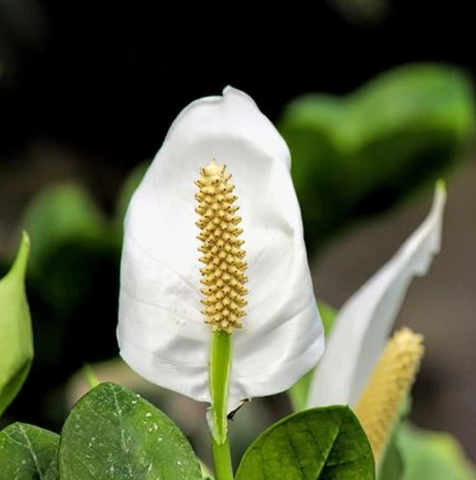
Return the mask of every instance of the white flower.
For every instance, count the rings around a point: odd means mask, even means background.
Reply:
[[[445,186],[441,183],[437,186],[431,211],[423,223],[407,240],[393,258],[356,292],[345,304],[339,312],[327,344],[326,351],[319,364],[312,381],[307,404],[311,407],[335,404],[348,404],[354,407],[381,354],[412,278],[425,275],[429,268],[433,257],[440,250],[443,212],[446,200]]]
[[[323,330],[315,302],[303,239],[301,215],[290,175],[290,155],[286,143],[246,93],[227,87],[221,96],[200,99],[185,108],[172,125],[161,148],[133,197],[127,213],[122,260],[118,336],[122,358],[138,373],[153,383],[203,402],[210,402],[208,371],[211,330],[203,315],[199,253],[197,202],[195,198],[200,170],[214,159],[232,174],[241,218],[247,264],[248,288],[246,315],[242,320],[243,328],[233,333],[233,362],[230,380],[229,410],[235,408],[242,399],[273,394],[285,390],[317,363],[324,348]]]

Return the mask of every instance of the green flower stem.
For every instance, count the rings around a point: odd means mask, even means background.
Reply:
[[[232,340],[231,335],[222,331],[213,333],[212,337],[210,355],[210,389],[212,401],[212,405],[210,411],[210,415],[212,431],[212,446],[216,480],[233,480],[233,471],[232,467],[229,442],[227,436],[227,409],[229,386],[229,381],[232,359]]]
[[[221,445],[216,442],[215,439],[212,439],[212,449],[214,466],[215,476],[215,480],[233,480],[233,471],[230,451],[230,447],[228,439]]]

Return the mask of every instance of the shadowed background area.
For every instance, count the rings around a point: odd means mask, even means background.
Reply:
[[[298,113],[294,98],[313,91],[345,96],[378,75],[400,65],[419,62],[442,63],[456,67],[470,87],[476,75],[476,57],[469,51],[471,30],[465,24],[470,8],[462,2],[429,6],[404,2],[330,0],[314,4],[313,9],[276,7],[264,17],[241,9],[219,15],[203,6],[176,14],[167,4],[156,2],[66,2],[23,0],[0,0],[0,267],[4,270],[15,248],[20,228],[26,224],[39,234],[32,236],[32,270],[29,280],[29,295],[35,331],[36,360],[25,390],[8,412],[8,421],[17,418],[58,429],[66,412],[56,407],[63,398],[61,386],[83,363],[105,360],[117,354],[115,335],[121,207],[116,204],[125,178],[134,167],[153,157],[175,115],[193,98],[219,93],[227,83],[250,93],[265,114],[278,123],[294,151],[293,144],[308,146],[296,132]],[[349,168],[328,176],[329,202],[302,193],[303,211],[317,212],[316,204],[340,213],[340,220],[323,231],[319,222],[307,245],[313,257],[316,294],[337,308],[390,257],[427,212],[433,178],[448,170],[449,198],[442,251],[427,277],[414,283],[398,320],[425,335],[427,352],[414,395],[413,417],[419,425],[454,432],[463,442],[470,457],[476,461],[476,449],[471,441],[476,434],[473,400],[476,357],[473,346],[476,303],[472,247],[476,239],[476,227],[472,205],[476,183],[476,174],[470,134],[455,129],[464,147],[448,142],[448,154],[436,168],[436,153],[444,151],[443,146],[419,152],[413,139],[410,147],[422,155],[409,156],[421,167],[386,180],[357,202],[346,193],[353,192],[357,179]],[[380,173],[395,145],[403,145],[400,135],[380,151],[371,172]],[[55,185],[68,185],[52,203],[43,197],[43,207],[31,207],[38,194]],[[276,418],[287,410],[283,398],[270,401]],[[63,207],[72,222],[62,223]],[[439,130],[431,131],[431,138],[443,138]],[[408,123],[400,133],[415,130]],[[343,123],[333,117],[336,131]],[[448,97],[436,94],[435,103]],[[62,241],[56,244],[55,230]]]

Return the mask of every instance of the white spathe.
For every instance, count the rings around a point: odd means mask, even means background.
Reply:
[[[431,211],[419,228],[410,236],[391,260],[385,265],[346,302],[339,312],[327,343],[326,350],[313,377],[307,403],[308,407],[313,407],[340,404],[355,406],[381,354],[412,278],[425,275],[429,268],[434,255],[440,250],[444,207],[446,202],[446,194],[444,186],[442,182],[437,185]]]
[[[270,395],[286,390],[317,363],[324,349],[323,331],[314,296],[304,243],[300,210],[290,175],[290,155],[287,145],[269,120],[261,113],[252,99],[241,91],[228,87],[221,96],[204,98],[194,102],[182,111],[171,127],[162,146],[131,200],[126,217],[121,273],[118,338],[122,358],[139,374],[155,384],[203,402],[210,402],[208,369],[211,329],[204,321],[200,277],[199,247],[195,193],[199,190],[193,182],[200,177],[200,169],[214,160],[225,165],[233,177],[245,243],[248,283],[247,307],[242,329],[233,333],[234,352],[230,383],[229,411],[236,407],[242,399]]]

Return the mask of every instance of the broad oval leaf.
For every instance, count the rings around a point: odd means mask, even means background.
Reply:
[[[193,450],[184,435],[168,417],[140,396],[125,388],[111,383],[103,383],[89,392],[76,404],[66,421],[62,432],[58,459],[61,480],[102,480],[123,479],[146,480],[197,480],[201,479],[200,468]]]
[[[0,434],[0,480],[54,480],[58,479],[56,467],[56,457],[59,441],[59,435],[32,425],[16,423],[5,428]]]
[[[347,406],[333,406],[331,407],[310,409],[287,417],[272,426],[258,437],[248,449],[243,457],[237,473],[236,480],[265,480],[270,479],[303,480],[375,480],[375,465],[369,442],[356,417]]]
[[[28,374],[33,358],[33,339],[30,314],[24,286],[30,244],[28,236],[24,232],[14,264],[5,277],[0,280],[0,416],[18,394]]]

